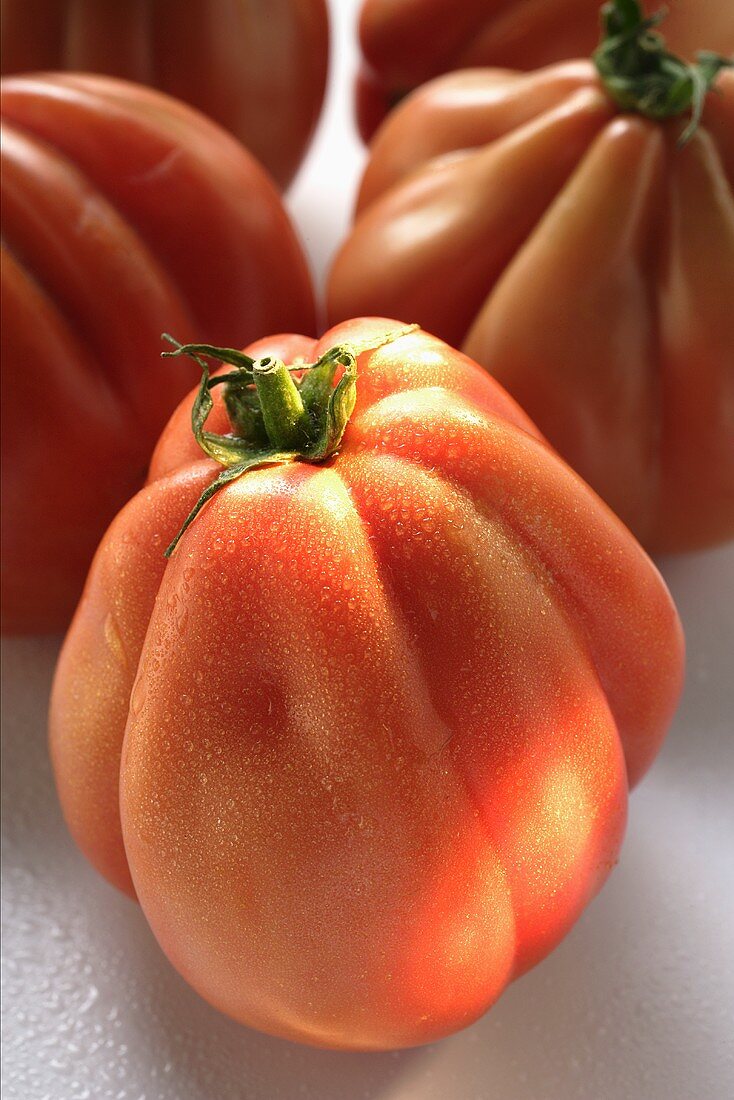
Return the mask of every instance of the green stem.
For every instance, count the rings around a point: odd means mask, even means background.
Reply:
[[[311,421],[297,387],[284,363],[268,357],[256,361],[253,366],[253,377],[267,434],[272,446],[280,451],[301,451],[308,444],[311,433]]]
[[[699,124],[706,96],[721,69],[733,65],[734,61],[708,52],[698,54],[696,63],[690,63],[667,52],[664,38],[653,29],[664,19],[664,11],[645,17],[639,0],[609,0],[601,9],[602,39],[592,58],[608,95],[625,111],[634,112],[659,121],[690,112],[691,119],[680,139],[680,144],[687,143]]]
[[[316,363],[288,367],[281,361],[270,357],[254,360],[235,349],[203,344],[181,344],[168,334],[163,337],[175,350],[162,353],[167,356],[189,355],[201,367],[202,377],[192,408],[192,432],[203,452],[225,468],[204,491],[165,553],[168,558],[175,550],[182,536],[208,501],[224,486],[257,467],[301,461],[318,465],[337,453],[356,401],[357,359],[361,353],[394,342],[416,330],[418,325],[409,325],[362,345],[337,345],[326,351]],[[235,434],[220,435],[207,431],[205,425],[213,406],[211,389],[224,385],[224,400]],[[211,379],[209,368],[202,355],[235,367],[234,371]],[[335,376],[341,367],[341,375],[335,385]]]

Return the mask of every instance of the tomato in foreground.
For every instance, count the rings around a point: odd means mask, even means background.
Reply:
[[[328,1047],[379,1049],[424,1043],[463,1027],[483,1013],[509,982],[544,957],[567,932],[615,864],[625,825],[627,793],[655,757],[676,704],[682,677],[682,637],[675,609],[655,567],[615,516],[550,449],[521,410],[482,369],[436,337],[375,317],[337,325],[317,343],[301,336],[275,336],[241,352],[216,351],[229,366],[210,379],[205,368],[196,400],[184,400],[160,439],[146,486],[120,513],[100,546],[56,672],[51,711],[51,750],[64,815],[80,848],[107,879],[137,899],[173,966],[213,1005],[243,1023],[292,1039]],[[199,344],[183,350],[202,355],[216,350]]]
[[[578,60],[524,75],[491,69],[452,74],[422,88],[392,115],[375,139],[361,186],[354,228],[336,258],[328,284],[331,323],[366,312],[412,317],[484,365],[526,410],[556,449],[606,501],[648,549],[660,552],[698,549],[734,537],[734,71],[713,56],[693,70],[667,54],[660,38],[650,40],[632,7],[618,0],[609,14],[609,35],[594,64]],[[693,117],[675,114],[686,101]]]
[[[599,0],[364,0],[360,20],[360,37],[364,60],[357,88],[357,114],[361,132],[368,141],[389,108],[412,89],[441,74],[460,69],[472,69],[489,66],[517,70],[529,70],[567,59],[590,54],[599,37]],[[734,5],[728,0],[679,0],[667,6],[654,0],[645,0],[644,11],[649,15],[666,10],[666,35],[670,48],[692,59],[697,50],[708,49],[724,54],[734,53]]]
[[[169,329],[188,339],[204,329],[219,341],[246,343],[264,331],[315,328],[313,294],[306,260],[275,187],[257,163],[229,134],[181,103],[146,88],[108,78],[63,74],[2,81],[2,353],[3,631],[40,632],[67,628],[97,543],[118,510],[143,483],[155,440],[196,376],[158,357],[160,332]]]
[[[328,20],[325,0],[137,0],[92,0],[2,0],[2,75],[55,70],[106,74],[154,87],[199,109],[235,135],[267,169],[282,188],[290,182],[305,153],[320,112],[326,83],[328,54]]]

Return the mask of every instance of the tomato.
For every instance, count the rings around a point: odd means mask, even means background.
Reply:
[[[117,0],[2,0],[2,74],[55,70],[102,73],[153,86],[198,108],[238,137],[283,187],[291,180],[305,153],[321,109],[326,82],[328,55],[328,22],[325,0],[206,0],[144,0],[128,4]]]
[[[51,709],[51,749],[64,814],[78,845],[109,880],[136,897],[170,961],[208,1001],[235,1019],[272,1033],[322,1046],[374,1049],[424,1043],[474,1021],[512,979],[537,962],[563,937],[614,865],[624,829],[627,791],[654,759],[675,706],[681,683],[682,641],[677,615],[658,572],[622,524],[554,453],[515,403],[474,363],[433,336],[373,317],[340,324],[316,343],[298,336],[274,337],[249,348],[258,390],[282,376],[277,401],[265,391],[262,417],[243,371],[202,383],[193,412],[205,459],[191,434],[192,398],[183,403],[160,438],[147,485],[118,516],[100,546],[56,672]],[[221,486],[185,529],[167,563],[163,551],[219,471]],[[284,365],[318,362],[298,389]],[[310,384],[314,402],[304,429],[298,404]],[[327,403],[323,389],[338,361],[345,369]],[[265,463],[237,476],[238,462]],[[204,429],[205,399],[215,403]]]
[[[251,340],[265,326],[315,328],[312,288],[305,259],[277,192],[265,173],[236,141],[197,112],[157,92],[110,78],[63,75],[4,80],[2,94],[3,294],[3,609],[5,630],[39,632],[67,626],[96,545],[117,510],[143,483],[152,448],[173,407],[192,385],[192,373],[160,357],[160,333],[170,329],[187,337],[204,328],[222,342]]]
[[[587,480],[649,549],[663,551],[703,547],[734,535],[734,254],[734,71],[722,71],[705,102],[702,124],[683,149],[678,143],[685,123],[677,118],[660,121],[620,110],[589,62],[575,61],[524,74],[483,69],[444,77],[418,91],[392,115],[377,135],[362,182],[354,228],[335,260],[328,289],[331,322],[360,313],[386,313],[416,320],[481,363],[509,390],[565,459]]]
[[[364,61],[357,88],[358,119],[363,136],[368,141],[389,106],[412,89],[438,75],[453,70],[488,66],[528,70],[566,59],[590,54],[599,37],[599,0],[386,0],[364,0],[359,24]],[[703,48],[726,54],[734,53],[734,6],[727,0],[679,0],[671,5],[665,25],[669,47],[690,57]],[[645,8],[650,14],[665,6],[654,0],[646,0]]]

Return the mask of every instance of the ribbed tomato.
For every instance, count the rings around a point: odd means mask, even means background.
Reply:
[[[145,0],[2,0],[2,71],[4,75],[51,70],[106,74],[153,86],[198,108],[237,136],[283,187],[290,181],[303,157],[319,115],[325,88],[328,57],[328,22],[325,0]]]
[[[360,192],[354,228],[336,258],[328,286],[331,322],[362,313],[387,313],[416,320],[484,365],[521,404],[564,458],[590,483],[648,548],[663,551],[704,546],[734,536],[734,71],[722,71],[705,101],[701,123],[685,147],[679,146],[686,120],[649,118],[631,111],[657,90],[676,100],[674,59],[660,55],[661,71],[652,68],[650,44],[643,42],[633,62],[612,53],[598,58],[602,71],[613,68],[607,87],[589,62],[570,62],[527,74],[488,70],[452,74],[422,88],[391,116],[374,141]],[[630,111],[615,103],[609,90],[616,79]]]
[[[525,70],[590,54],[600,34],[599,0],[364,0],[360,22],[360,37],[365,60],[358,85],[358,118],[363,136],[368,140],[390,106],[415,87],[440,74],[454,70],[489,66]],[[644,9],[651,14],[663,8],[670,12],[665,25],[670,48],[691,58],[701,48],[725,54],[734,53],[734,5],[728,0],[679,0],[667,6],[654,0],[645,0]]]
[[[247,342],[265,329],[298,327],[312,332],[315,324],[312,289],[305,259],[276,189],[259,165],[232,137],[197,112],[155,91],[108,78],[61,75],[4,80],[2,92],[2,162],[3,626],[9,631],[40,631],[64,628],[78,599],[95,546],[117,510],[143,482],[152,447],[172,408],[192,384],[192,373],[159,358],[161,332],[170,329],[188,337],[203,328],[222,342]]]
[[[59,662],[52,699],[51,748],[64,813],[77,843],[103,874],[138,899],[165,953],[191,984],[219,1010],[266,1031],[318,1045],[370,1049],[423,1043],[468,1024],[487,1008],[510,980],[540,960],[562,938],[614,866],[624,828],[628,790],[655,757],[681,688],[682,641],[677,616],[661,577],[627,530],[546,444],[519,408],[485,372],[441,341],[388,320],[365,319],[337,326],[319,341],[277,336],[249,348],[251,361],[219,351],[236,370],[201,384],[193,416],[204,459],[191,433],[192,399],[183,402],[157,445],[148,486],[121,512],[101,544]],[[198,511],[167,563],[162,552],[219,471],[219,491]],[[303,371],[298,385],[283,361]]]

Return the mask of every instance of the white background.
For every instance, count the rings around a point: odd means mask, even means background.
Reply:
[[[452,1100],[726,1100],[734,1090],[734,548],[660,562],[681,611],[689,646],[688,683],[680,711],[656,767],[632,798],[627,842],[611,880],[561,947],[541,966],[510,988],[486,1018],[451,1039],[411,1052],[359,1055],[317,1051],[257,1034],[224,1018],[202,1002],[164,960],[138,908],[104,883],[76,852],[64,828],[52,786],[45,742],[45,710],[58,639],[30,639],[5,643],[3,663],[3,1095],[6,1100]],[[288,202],[319,274],[346,227],[363,154],[351,120],[351,83],[356,59],[353,35],[355,0],[333,2],[335,47],[328,107],[312,150]]]

